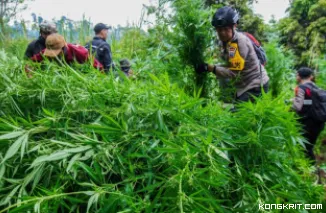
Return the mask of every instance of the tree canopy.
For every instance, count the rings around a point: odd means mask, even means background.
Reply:
[[[293,50],[293,51],[296,56],[298,61],[297,66],[313,66],[313,61],[320,55],[326,52],[325,42],[326,27],[326,0],[292,0],[290,6],[288,9],[289,16],[279,21],[278,29],[280,33],[280,43],[284,45],[289,49]]]

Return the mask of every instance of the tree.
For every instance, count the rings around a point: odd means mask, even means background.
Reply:
[[[0,31],[4,34],[6,34],[6,31],[5,26],[10,20],[16,16],[17,12],[22,11],[20,10],[26,9],[27,5],[25,5],[23,4],[27,1],[25,0],[0,0]]]
[[[278,25],[278,29],[280,33],[280,43],[289,49],[293,51],[297,58],[297,62],[296,66],[314,66],[313,61],[317,58],[322,54],[326,52],[325,44],[326,40],[325,33],[326,35],[326,0],[292,0],[290,6],[288,9],[289,16],[281,20]]]

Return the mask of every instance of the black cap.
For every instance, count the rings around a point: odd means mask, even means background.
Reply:
[[[299,77],[304,79],[308,78],[313,75],[314,71],[312,69],[305,67],[301,67],[303,68],[300,68],[297,72],[299,76]]]
[[[102,23],[97,23],[99,24],[96,24],[94,28],[94,32],[97,34],[101,32],[102,30],[107,29],[111,29],[111,27],[106,25]]]

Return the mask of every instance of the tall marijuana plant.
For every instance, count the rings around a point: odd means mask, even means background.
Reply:
[[[205,97],[207,93],[205,83],[207,80],[207,74],[199,74],[195,72],[195,67],[199,64],[203,63],[206,60],[205,53],[211,42],[212,41],[210,27],[210,11],[205,5],[203,1],[199,0],[175,0],[172,4],[174,11],[174,17],[175,25],[174,27],[175,37],[174,41],[181,60],[184,64],[190,66],[194,68],[195,86],[196,84],[197,89],[202,88],[202,92],[201,96]]]

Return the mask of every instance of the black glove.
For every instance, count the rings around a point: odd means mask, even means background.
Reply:
[[[116,71],[117,70],[114,62],[112,62],[111,66],[113,71]]]
[[[203,63],[203,64],[196,65],[196,71],[197,73],[201,73],[208,72],[208,64],[207,63]]]

